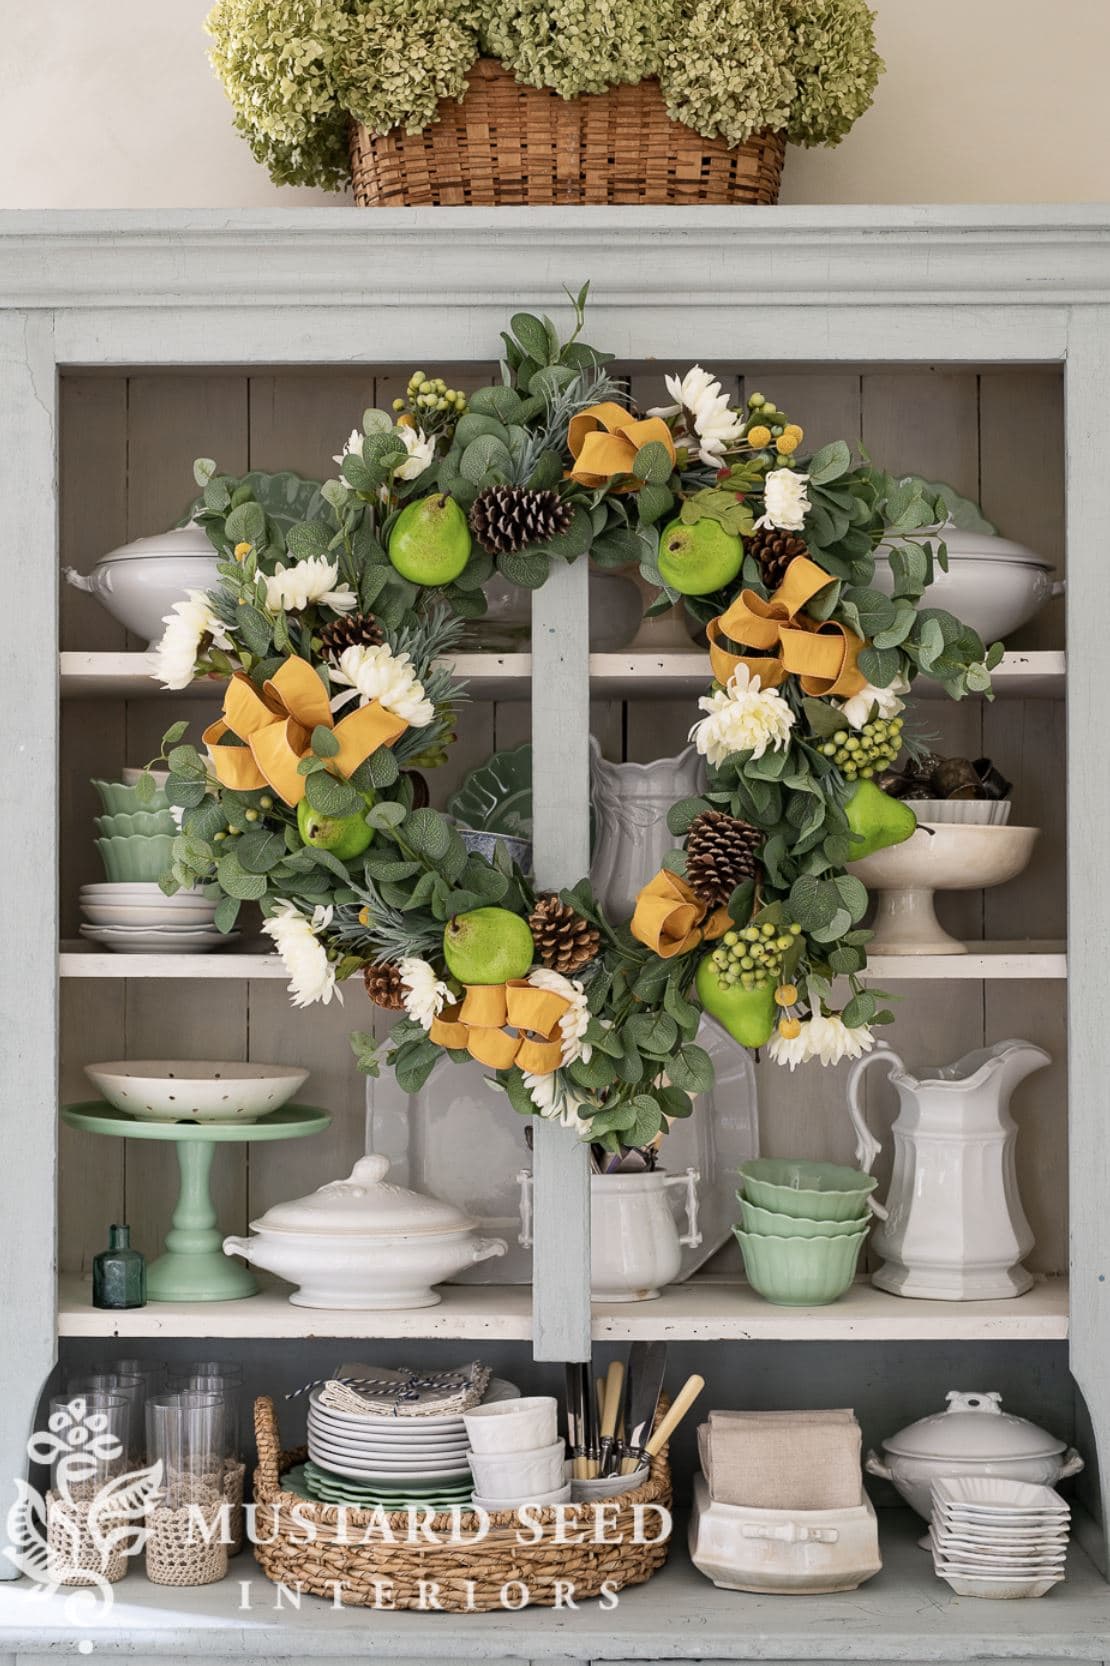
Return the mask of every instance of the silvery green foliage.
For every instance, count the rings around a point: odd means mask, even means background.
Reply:
[[[649,0],[492,0],[487,0],[482,19],[483,45],[523,84],[551,88],[564,98],[603,91],[616,84],[635,83],[658,72],[660,48],[667,35],[670,8]]]

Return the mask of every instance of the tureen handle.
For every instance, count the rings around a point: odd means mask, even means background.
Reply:
[[[470,1263],[475,1264],[488,1258],[501,1256],[507,1253],[507,1244],[505,1240],[498,1238],[478,1238],[472,1245],[470,1255]]]
[[[1071,1476],[1081,1471],[1085,1466],[1085,1461],[1075,1448],[1069,1448],[1065,1454],[1060,1472],[1057,1479],[1063,1479]]]
[[[699,1200],[697,1190],[700,1174],[695,1168],[689,1167],[684,1173],[667,1176],[664,1182],[665,1187],[677,1186],[685,1188],[685,1199],[688,1231],[678,1240],[683,1247],[697,1248],[702,1243],[702,1235],[698,1223]]]
[[[522,1169],[518,1172],[517,1179],[520,1189],[519,1211],[520,1215],[520,1231],[518,1235],[518,1244],[524,1248],[533,1248],[532,1227],[533,1197],[532,1176],[530,1171]]]
[[[62,569],[67,582],[73,587],[88,593],[97,593],[98,585],[92,578],[79,572],[70,565]]]
[[[902,1068],[902,1060],[889,1048],[881,1047],[857,1061],[850,1070],[847,1082],[847,1093],[849,1114],[857,1136],[855,1154],[860,1167],[866,1173],[870,1174],[882,1147],[869,1128],[860,1098],[860,1088],[862,1077],[869,1066],[877,1062],[886,1063],[888,1076],[896,1068]],[[870,1210],[881,1219],[888,1219],[888,1209],[873,1197],[869,1199]]]
[[[877,1454],[874,1450],[870,1450],[867,1455],[864,1467],[868,1473],[874,1476],[888,1480],[894,1479],[888,1466]]]

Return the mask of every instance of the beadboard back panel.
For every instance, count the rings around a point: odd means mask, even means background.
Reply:
[[[61,562],[85,573],[107,549],[175,523],[193,494],[191,461],[203,453],[229,471],[290,468],[319,479],[335,472],[333,457],[367,405],[387,406],[403,391],[409,366],[66,373],[61,381]],[[801,368],[762,364],[716,367],[741,397],[760,389],[807,428],[807,445],[848,437],[889,470],[945,480],[980,503],[1001,530],[1063,566],[1062,385],[1057,369]],[[361,985],[347,985],[344,1004],[293,1012],[281,982],[66,980],[62,981],[63,1101],[89,1096],[83,1063],[120,1056],[249,1057],[311,1066],[303,1098],[332,1110],[332,1127],[311,1141],[223,1150],[214,1189],[223,1227],[236,1232],[273,1203],[346,1172],[363,1149],[363,1080],[354,1069],[346,1035],[369,1021]],[[1015,1101],[1022,1194],[1038,1242],[1029,1263],[1040,1272],[1063,1272],[1067,1263],[1064,984],[960,981],[898,984],[895,994],[914,1021],[896,1024],[889,1037],[911,1067],[948,1061],[981,1044],[1017,1034],[1045,1045],[1056,1062],[1024,1085]],[[990,755],[1015,785],[1015,820],[1043,828],[1035,859],[1026,874],[1002,890],[942,898],[944,924],[967,937],[1057,939],[1064,937],[1063,702],[1045,700],[923,704],[920,722],[938,746],[971,756]],[[105,1140],[61,1130],[59,1262],[66,1269],[86,1269],[113,1219],[129,1219],[139,1247],[153,1253],[173,1202],[173,1165],[159,1146]],[[91,836],[96,803],[88,778],[149,760],[178,709],[170,695],[156,700],[66,702],[62,710],[62,935],[76,935],[79,884],[101,876]],[[852,1161],[853,1140],[845,1108],[845,1069],[790,1074],[766,1062],[758,1066],[763,1150]],[[681,749],[697,711],[689,700],[593,701],[590,726],[609,758],[646,761]],[[530,704],[515,700],[466,707],[448,763],[430,778],[437,805],[492,751],[529,738]],[[61,647],[88,650],[140,649],[92,598],[62,586]],[[1063,647],[1062,603],[1053,602],[1008,645],[1017,648]],[[633,397],[644,407],[667,400],[662,364],[621,366]],[[881,1139],[894,1111],[893,1092],[872,1072],[867,1079],[871,1116]],[[452,365],[449,379],[469,389],[497,374],[493,364]],[[211,713],[205,702],[182,707],[197,733]],[[715,1270],[740,1271],[732,1247],[719,1256]]]

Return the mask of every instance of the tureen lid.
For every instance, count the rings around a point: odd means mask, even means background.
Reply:
[[[358,1159],[348,1179],[332,1181],[307,1196],[272,1206],[261,1218],[251,1223],[251,1231],[382,1237],[455,1233],[474,1227],[477,1223],[448,1202],[386,1182],[390,1161],[382,1155],[371,1154]]]
[[[174,528],[162,533],[143,536],[108,552],[100,558],[100,562],[146,558],[179,558],[183,556],[206,557],[214,561],[219,557],[202,526],[190,522],[187,526]]]
[[[882,1443],[887,1452],[894,1456],[975,1459],[1030,1457],[1056,1455],[1064,1450],[1065,1444],[1026,1419],[1002,1411],[999,1393],[949,1392],[947,1409],[914,1422]]]

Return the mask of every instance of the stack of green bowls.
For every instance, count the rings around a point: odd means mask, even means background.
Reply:
[[[743,1224],[735,1228],[750,1283],[763,1298],[777,1305],[807,1307],[834,1303],[852,1284],[860,1251],[872,1221],[868,1200],[877,1183],[874,1177],[855,1169],[829,1163],[770,1158],[753,1160],[740,1166],[741,1188],[737,1193]]]
[[[158,785],[154,793],[142,793],[137,784],[94,779],[92,783],[101,800],[104,814],[96,818],[96,847],[103,863],[107,880],[114,883],[156,883],[171,864],[172,846],[178,829],[162,785]]]

